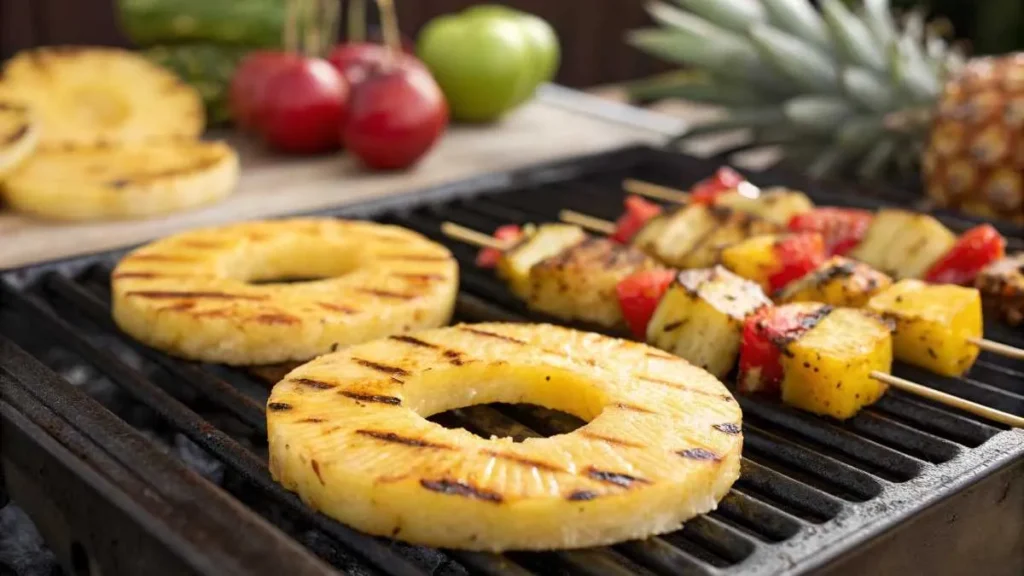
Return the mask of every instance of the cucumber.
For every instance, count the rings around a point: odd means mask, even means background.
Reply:
[[[281,46],[285,15],[285,0],[118,0],[121,28],[130,40],[142,47],[163,44],[172,44],[194,42],[209,42],[225,45],[238,45],[252,47],[277,47]]]
[[[206,107],[208,125],[218,125],[230,122],[229,93],[231,79],[238,64],[251,49],[243,47],[213,45],[215,44],[181,44],[156,46],[143,50],[142,54],[151,61],[172,71],[196,89],[200,94]]]

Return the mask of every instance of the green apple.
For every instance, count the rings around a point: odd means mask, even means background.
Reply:
[[[531,44],[518,22],[506,15],[496,11],[492,13],[463,14],[438,17],[427,24],[419,36],[417,44],[417,55],[431,71],[446,96],[453,120],[475,122],[494,121],[517,104],[524,93],[532,90],[531,85],[535,80]]]

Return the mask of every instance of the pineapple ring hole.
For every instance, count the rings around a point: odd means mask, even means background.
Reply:
[[[556,410],[529,403],[488,403],[470,406],[472,408],[481,407],[494,410],[523,424],[525,428],[517,426],[507,426],[505,422],[492,422],[486,419],[486,415],[474,414],[474,421],[486,420],[486,428],[469,427],[468,431],[484,439],[495,437],[503,439],[507,438],[516,443],[535,437],[528,430],[535,432],[541,437],[549,438],[569,433],[585,425],[585,421],[574,415],[561,410]],[[429,421],[448,429],[464,429],[466,425],[456,412],[460,409],[453,409],[429,416]]]
[[[570,432],[564,423],[569,423],[577,427],[598,417],[610,400],[607,394],[592,384],[588,377],[569,370],[541,365],[521,367],[514,375],[500,366],[468,364],[464,366],[431,370],[403,385],[403,404],[422,417],[436,420],[435,424],[451,428],[465,427],[454,419],[451,411],[472,406],[496,404],[503,413],[517,412],[531,428],[543,435],[561,428],[551,436]],[[477,435],[489,438],[493,430],[476,430]],[[516,441],[523,440],[510,428],[508,437]],[[528,405],[539,406],[545,410],[529,410]]]
[[[314,238],[297,236],[291,241],[270,243],[249,251],[241,252],[225,268],[231,277],[240,279],[250,284],[263,285],[308,283],[341,277],[365,267],[366,263],[358,254],[344,253],[335,242],[324,242]]]

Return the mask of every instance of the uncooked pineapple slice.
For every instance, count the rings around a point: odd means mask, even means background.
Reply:
[[[24,161],[34,150],[38,142],[39,132],[37,124],[27,107],[0,99],[0,180]]]
[[[608,544],[676,530],[686,520],[713,509],[739,475],[742,439],[740,407],[722,384],[706,372],[647,345],[548,325],[510,324],[474,324],[398,336],[345,349],[299,367],[273,388],[267,406],[270,469],[273,477],[312,508],[365,532],[429,546],[497,551],[574,548]],[[571,413],[590,422],[572,433],[514,443],[511,439],[483,439],[463,429],[447,429],[426,420],[427,416],[458,407],[491,402],[531,403]]]
[[[742,278],[720,266],[709,269],[689,270],[681,272],[660,301],[648,326],[647,341],[653,345],[681,357],[719,377],[724,377],[735,365],[739,350],[744,321],[748,315],[772,303],[757,284]]]
[[[107,48],[50,47],[24,51],[13,58],[3,67],[0,89],[7,97],[31,105],[41,124],[40,144],[42,148],[130,144],[161,138],[197,137],[203,131],[205,120],[202,100],[197,91],[170,72],[151,63],[141,56],[126,50]]]
[[[191,359],[240,365],[304,361],[337,348],[392,334],[447,324],[451,315],[458,286],[457,265],[448,250],[412,231],[374,223],[328,219],[293,219],[236,224],[185,232],[152,243],[126,255],[112,274],[113,315],[121,329],[147,345]],[[255,284],[251,282],[315,277],[320,279],[297,283]]]
[[[66,220],[115,219],[156,216],[208,204],[224,198],[234,190],[239,176],[238,158],[233,149],[224,143],[188,140],[134,145],[129,147],[39,151],[8,176],[4,190],[7,200],[15,209],[52,219]]]

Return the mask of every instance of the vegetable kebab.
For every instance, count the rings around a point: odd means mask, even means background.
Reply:
[[[964,351],[977,349],[964,341],[963,330],[980,332],[980,310],[973,316],[969,304],[963,311],[964,320],[955,326],[932,316],[919,317],[916,309],[897,314],[910,304],[897,294],[865,309],[800,303],[775,307],[759,285],[720,266],[680,271],[662,267],[636,248],[589,236],[580,227],[564,224],[545,224],[517,230],[504,228],[493,237],[446,222],[442,228],[445,235],[484,247],[477,260],[482,267],[495,267],[498,274],[530,308],[566,320],[583,320],[614,329],[628,326],[634,334],[703,368],[722,379],[738,362],[741,368],[741,392],[779,392],[786,403],[811,412],[845,420],[882,396],[887,384],[905,388],[918,386],[889,375],[893,352],[901,349],[892,339],[890,317],[905,318],[907,325],[935,341],[932,351],[959,363]],[[1023,419],[931,390],[929,395],[1002,422],[1024,425]],[[898,283],[888,289],[908,290],[908,286]],[[930,356],[926,351],[908,357]]]

